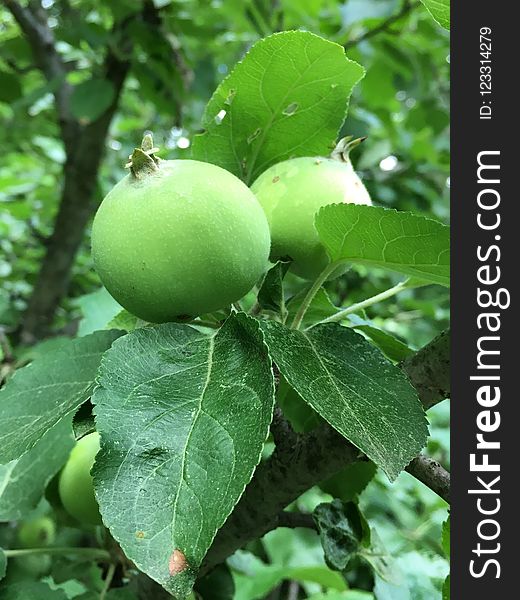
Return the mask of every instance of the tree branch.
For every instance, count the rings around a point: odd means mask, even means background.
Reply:
[[[278,518],[276,527],[297,528],[305,528],[314,530],[318,529],[311,514],[298,512],[282,511]]]
[[[366,40],[371,38],[380,33],[389,31],[390,27],[409,13],[418,6],[421,2],[412,2],[409,0],[405,0],[402,5],[401,9],[395,14],[391,16],[375,27],[367,31],[358,37],[345,43],[343,47],[347,50]]]
[[[404,361],[400,366],[408,376],[426,410],[450,396],[450,330],[446,330],[421,350]]]
[[[284,417],[282,412],[279,406],[276,406],[274,410],[273,419],[270,430],[277,448],[284,447],[292,448],[298,440],[298,436],[293,429],[288,421]]]
[[[436,493],[448,503],[450,502],[450,473],[436,461],[424,455],[418,455],[408,466],[405,470]]]
[[[28,7],[24,7],[15,0],[3,0],[5,5],[14,17],[29,43],[36,63],[48,81],[57,84],[54,93],[57,114],[67,155],[72,150],[80,125],[72,115],[69,108],[69,101],[72,89],[66,80],[67,69],[61,57],[56,49],[54,34],[48,25],[45,11],[38,5],[32,4]]]
[[[249,541],[262,536],[288,518],[282,510],[307,490],[362,457],[361,452],[347,441],[329,425],[324,425],[304,435],[295,435],[291,442],[276,447],[270,458],[259,465],[254,476],[232,514],[218,533],[202,567],[201,574],[207,572]],[[420,399],[426,405],[432,405],[449,395],[444,371],[449,368],[449,334],[444,333],[436,338],[402,365],[412,384],[417,387]],[[419,467],[412,460],[411,470],[421,474],[421,481],[448,497],[446,472],[436,469],[434,474],[443,475],[441,486],[432,471],[426,472],[423,457],[418,461]],[[441,370],[433,371],[434,366]],[[277,424],[275,430],[281,429]]]

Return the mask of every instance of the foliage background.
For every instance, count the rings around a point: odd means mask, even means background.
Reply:
[[[354,91],[343,133],[368,138],[352,158],[376,205],[414,211],[447,222],[449,218],[449,37],[419,2],[392,0],[173,0],[101,2],[97,0],[42,0],[61,57],[67,66],[67,81],[73,86],[72,111],[83,127],[95,121],[113,98],[114,88],[103,78],[106,50],[123,52],[124,44],[112,26],[143,5],[160,12],[160,20],[140,20],[125,32],[123,42],[133,44],[131,64],[108,135],[101,141],[104,154],[96,183],[91,214],[106,192],[123,176],[125,158],[139,142],[143,131],[152,130],[162,158],[188,157],[206,103],[218,84],[254,41],[275,31],[303,28],[345,46],[348,56],[363,65],[368,73]],[[52,93],[56,82],[46,80],[36,67],[30,48],[8,10],[0,6],[0,330],[3,352],[22,354],[16,347],[26,311],[59,207],[65,154]],[[404,472],[392,487],[379,473],[361,497],[361,506],[393,555],[398,555],[416,600],[436,598],[448,568],[440,544],[442,523],[446,517],[446,504]],[[448,292],[436,285],[403,292],[397,301],[372,306],[367,316],[379,327],[396,335],[413,348],[419,348],[448,325]],[[102,290],[91,260],[87,225],[74,260],[67,294],[60,299],[51,331],[61,334],[88,333],[118,310]],[[313,532],[283,529],[267,534],[261,551],[253,549],[265,565],[245,553],[236,563],[237,583],[247,558],[249,571],[258,569],[257,582],[266,564],[282,566],[323,565],[323,556],[317,536]],[[344,278],[329,285],[332,299],[338,304],[368,297],[398,282],[386,273],[356,267]],[[444,402],[428,413],[431,424],[430,454],[449,466],[448,428],[449,404]],[[314,489],[298,501],[308,510],[327,497]],[[269,598],[286,597],[287,584],[276,583]],[[243,585],[237,598],[265,597]],[[302,584],[309,594],[320,591],[322,585]],[[355,585],[363,588],[362,570]]]

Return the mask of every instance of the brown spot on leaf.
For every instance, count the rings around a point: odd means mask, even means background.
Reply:
[[[272,181],[272,183],[275,183],[279,181],[280,179],[280,177],[279,176],[275,176]]]
[[[136,535],[136,538],[141,539],[143,539],[145,536],[145,532],[141,531],[137,531],[135,535]]]
[[[188,566],[184,553],[176,548],[170,557],[169,562],[169,572],[171,576],[177,575],[183,572]]]

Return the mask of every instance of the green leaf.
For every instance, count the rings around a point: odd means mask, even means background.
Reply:
[[[302,433],[310,431],[323,422],[321,418],[299,395],[286,381],[281,375],[276,398],[277,402],[281,409],[285,418],[289,421],[293,429],[298,433]]]
[[[450,600],[450,575],[448,575],[445,580],[443,584],[442,593],[442,600]]]
[[[130,332],[146,323],[146,322],[139,318],[127,311],[128,310],[123,309],[112,318],[111,320],[106,326],[107,329],[117,329],[126,331]]]
[[[312,300],[305,313],[302,323],[302,329],[312,325],[337,313],[340,309],[333,304],[327,292],[324,288],[320,288]],[[300,292],[291,298],[287,305],[288,313],[287,322],[290,323],[292,322],[307,294],[307,288]]]
[[[450,29],[450,0],[420,0],[432,16],[436,22],[444,28],[448,30]]]
[[[41,498],[48,483],[65,463],[74,444],[70,418],[61,421],[51,429],[27,452],[20,458],[0,466],[0,522],[21,519],[34,509]]]
[[[93,407],[91,402],[87,401],[81,405],[74,415],[72,425],[75,439],[77,440],[95,431],[95,421],[93,413]]]
[[[78,119],[89,122],[95,120],[103,114],[111,105],[115,96],[115,89],[113,83],[107,80],[92,78],[75,86],[71,95],[70,102],[70,108],[73,115]]]
[[[109,293],[105,288],[101,288],[93,292],[80,297],[75,302],[79,307],[83,317],[79,323],[78,336],[84,336],[99,330],[107,328],[107,324],[111,322],[122,310],[121,306]],[[115,325],[113,328],[118,329]]]
[[[353,328],[365,334],[367,338],[371,340],[383,353],[386,357],[395,362],[400,362],[414,353],[412,349],[404,343],[389,333],[377,328],[355,315],[348,316],[353,323]]]
[[[404,576],[390,553],[385,547],[379,536],[375,530],[371,529],[370,533],[371,541],[370,547],[360,551],[360,555],[372,568],[376,576],[392,585],[401,586]]]
[[[267,273],[258,294],[258,303],[262,309],[269,310],[282,314],[285,310],[285,304],[283,292],[283,280],[290,266],[290,262],[278,261]]]
[[[442,527],[442,539],[441,544],[445,555],[449,560],[450,556],[450,515],[447,520],[443,522]]]
[[[367,461],[360,461],[349,465],[341,471],[328,479],[320,483],[319,486],[323,491],[345,502],[349,502],[355,500],[363,491],[375,475],[377,468],[373,462]]]
[[[272,357],[282,374],[303,399],[338,431],[385,471],[392,481],[399,473],[418,453],[426,443],[427,429],[424,411],[415,391],[402,371],[391,363],[375,348],[358,333],[337,324],[318,325],[306,332],[291,330],[273,321],[263,321],[261,325]]]
[[[0,462],[5,463],[18,458],[37,443],[44,435],[62,419],[80,406],[91,394],[102,355],[122,333],[118,331],[102,331],[69,342],[39,358],[28,365],[18,370],[0,392]]]
[[[346,590],[346,585],[341,575],[331,570],[325,565],[301,566],[293,566],[273,564],[267,565],[256,559],[246,573],[234,573],[236,592],[234,600],[260,600],[264,598],[285,579],[302,583],[313,583],[340,592]],[[208,596],[206,600],[213,600],[212,596]]]
[[[195,590],[202,600],[235,600],[235,586],[233,578],[229,568],[224,562],[215,568],[208,574],[198,580],[195,586]]]
[[[359,325],[354,327],[356,330],[361,331],[381,350],[386,357],[395,362],[400,362],[414,353],[414,351],[405,344],[390,334],[372,326],[368,325]]]
[[[332,260],[354,262],[380,267],[412,276],[433,283],[449,286],[450,274],[450,250],[449,227],[437,221],[411,213],[376,207],[347,204],[325,206],[316,214],[315,223],[320,238]]]
[[[325,593],[321,594],[316,594],[308,597],[308,600],[374,600],[373,594],[365,591],[357,590],[349,590],[343,592],[329,591]]]
[[[323,503],[318,505],[312,514],[317,526],[326,561],[331,569],[343,572],[347,567],[350,560],[362,550],[363,546],[370,544],[370,530],[367,523],[356,504],[352,502],[344,503],[339,500],[335,500],[331,503]]]
[[[193,158],[216,164],[232,172],[249,184],[272,164],[294,156],[308,156],[329,155],[345,117],[349,97],[353,87],[364,75],[363,68],[346,57],[342,47],[308,32],[290,31],[275,34],[258,41],[224,81],[220,84],[207,105],[202,122],[204,133],[195,137],[193,147]]]
[[[12,73],[4,71],[0,71],[0,102],[11,103],[18,99],[22,94],[22,88],[18,77]]]
[[[384,547],[376,531],[371,528],[356,503],[352,502],[345,503],[335,499],[332,503],[324,503],[317,506],[314,511],[313,516],[317,526],[326,561],[330,568],[344,573],[348,569],[350,561],[356,557],[360,558],[370,566],[374,573],[376,579],[388,583],[393,587],[400,587],[403,581],[403,576],[398,566]],[[377,599],[386,597],[376,594]]]
[[[0,548],[0,581],[4,577],[6,572],[7,562],[5,555],[2,548]]]
[[[274,385],[270,359],[256,321],[240,313],[233,316],[211,337],[186,325],[170,324],[136,330],[118,341],[102,360],[98,387],[93,397],[97,428],[101,435],[101,449],[94,468],[95,485],[104,521],[129,558],[142,570],[179,598],[186,598],[195,580],[197,571],[217,531],[222,525],[239,499],[259,460],[271,420],[274,401]]]
[[[43,582],[27,581],[23,581],[0,588],[0,600],[67,600],[67,596],[63,590],[58,589],[54,590],[50,588],[48,584]]]

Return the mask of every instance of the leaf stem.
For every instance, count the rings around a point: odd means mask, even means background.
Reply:
[[[115,573],[116,565],[113,563],[111,563],[108,568],[106,576],[104,582],[103,587],[99,595],[99,600],[105,600],[107,592],[110,588]]]
[[[314,298],[323,284],[334,270],[338,267],[338,262],[331,262],[320,274],[317,279],[316,279],[307,293],[290,326],[291,329],[299,329],[307,311]]]
[[[40,548],[19,549],[3,550],[4,555],[8,558],[20,557],[37,554],[52,554],[57,555],[62,554],[72,554],[92,559],[97,559],[105,561],[111,561],[111,554],[105,550],[97,548],[73,547],[42,547]]]
[[[327,323],[340,321],[350,314],[357,312],[372,305],[389,298],[395,295],[404,289],[406,289],[409,280],[407,279],[400,282],[394,286],[380,293],[348,307],[340,311],[335,314],[324,319],[315,325],[319,325]]]

